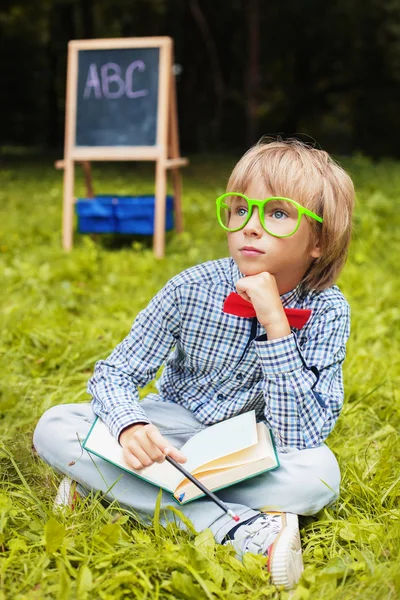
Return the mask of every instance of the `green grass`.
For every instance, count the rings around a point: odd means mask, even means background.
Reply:
[[[88,401],[85,388],[96,360],[105,357],[128,332],[135,316],[170,277],[193,264],[227,255],[226,242],[214,219],[214,197],[223,191],[234,158],[196,158],[184,174],[185,234],[167,236],[167,256],[160,261],[153,258],[150,240],[77,237],[73,253],[64,253],[60,246],[62,178],[49,161],[20,157],[4,163],[0,179],[0,264],[1,282],[0,393],[2,445],[0,451],[0,599],[121,599],[223,598],[228,599],[289,598],[271,585],[261,557],[247,556],[244,566],[233,557],[231,549],[215,545],[209,532],[182,531],[172,521],[166,530],[160,527],[156,513],[154,526],[146,529],[117,506],[104,506],[98,499],[79,501],[75,511],[53,516],[51,506],[59,477],[31,452],[33,426],[44,411],[57,403]],[[393,599],[400,596],[400,392],[399,226],[400,164],[390,161],[376,165],[359,156],[345,162],[355,181],[358,194],[354,236],[349,259],[339,283],[352,307],[352,330],[344,371],[347,402],[328,443],[339,459],[343,475],[342,493],[336,506],[302,522],[305,574],[292,596],[295,600],[322,599]],[[104,193],[144,193],[153,191],[153,168],[149,165],[95,165],[95,189]],[[83,194],[82,178],[78,180],[78,193]],[[152,384],[140,392],[142,396],[152,389]]]

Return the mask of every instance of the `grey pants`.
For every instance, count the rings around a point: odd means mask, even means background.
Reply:
[[[95,417],[90,403],[58,405],[47,410],[39,421],[34,433],[34,445],[40,457],[55,469],[71,478],[88,490],[104,492],[107,500],[117,500],[122,507],[132,510],[144,522],[150,522],[154,511],[159,489],[152,485],[123,471],[111,464],[82,450],[79,439],[83,442]],[[336,500],[339,493],[340,473],[337,461],[330,449],[324,444],[316,448],[302,450],[292,449],[287,453],[278,453],[281,467],[219,491],[218,495],[237,514],[244,518],[249,518],[261,510],[289,512],[302,515],[312,515]],[[172,444],[179,448],[192,436],[204,427],[189,410],[179,405],[154,400],[154,396],[142,401],[141,405],[149,419]],[[235,523],[214,502],[203,498],[179,507],[165,490],[162,496],[162,508],[173,505],[183,512],[192,522],[198,532],[210,527],[218,543]],[[168,520],[168,511],[162,511],[164,525]]]

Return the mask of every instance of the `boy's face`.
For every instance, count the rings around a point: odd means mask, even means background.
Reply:
[[[302,279],[314,258],[320,257],[320,250],[318,245],[312,243],[312,234],[310,225],[305,217],[302,217],[299,228],[295,234],[286,238],[280,238],[272,236],[263,229],[259,219],[258,211],[254,209],[251,217],[247,224],[240,231],[227,233],[229,250],[239,269],[246,276],[256,275],[262,272],[268,272],[274,275],[281,295],[295,288]],[[247,197],[262,200],[273,195],[260,183],[253,183],[246,188],[244,193]]]

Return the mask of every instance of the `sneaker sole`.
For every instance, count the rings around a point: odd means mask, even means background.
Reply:
[[[269,555],[268,566],[273,584],[278,587],[282,586],[286,589],[292,589],[298,582],[304,569],[303,565],[301,544],[299,532],[298,528],[286,526],[278,536],[271,548]]]

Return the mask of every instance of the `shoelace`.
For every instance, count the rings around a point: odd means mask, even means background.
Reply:
[[[263,515],[257,517],[254,521],[248,524],[243,524],[243,526],[239,527],[235,535],[234,539],[226,541],[232,545],[242,554],[249,552],[257,554],[262,554],[266,553],[269,547],[273,542],[281,530],[282,524],[281,515]]]

